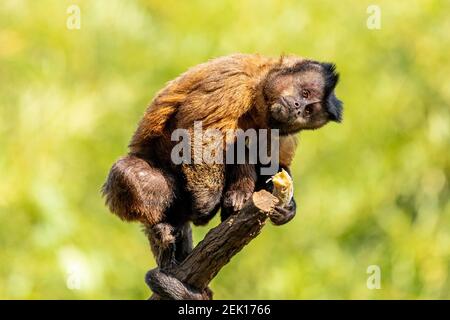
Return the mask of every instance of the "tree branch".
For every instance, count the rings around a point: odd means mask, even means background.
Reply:
[[[272,213],[275,206],[278,202],[277,198],[265,190],[254,193],[241,210],[224,221],[216,227],[210,230],[205,237],[194,249],[180,264],[169,270],[169,274],[183,283],[188,286],[197,289],[202,293],[206,290],[211,280],[215,277],[222,267],[228,263],[233,256],[258,235],[263,227],[268,216]],[[209,299],[204,294],[198,297],[200,299]],[[153,295],[150,299],[159,299],[158,295]]]

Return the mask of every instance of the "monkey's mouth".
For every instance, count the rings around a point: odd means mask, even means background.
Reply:
[[[271,126],[274,128],[278,128],[282,134],[293,133],[297,132],[301,130],[316,129],[321,127],[331,120],[332,116],[324,105],[322,100],[304,101],[290,97],[283,97],[271,105],[270,113],[271,117]]]

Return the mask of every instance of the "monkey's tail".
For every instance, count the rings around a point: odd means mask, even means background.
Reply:
[[[179,280],[174,277],[170,275],[165,273],[158,268],[148,271],[145,277],[146,283],[154,293],[158,295],[160,299],[167,300],[208,300],[212,299],[212,292],[208,288],[202,293],[195,289],[189,287]]]

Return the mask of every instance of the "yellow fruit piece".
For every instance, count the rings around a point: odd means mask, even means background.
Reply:
[[[282,168],[282,171],[274,175],[271,179],[274,186],[273,195],[275,196],[280,200],[279,205],[284,206],[289,204],[293,196],[293,181],[290,175]]]

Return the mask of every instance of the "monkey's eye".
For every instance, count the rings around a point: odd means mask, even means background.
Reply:
[[[306,99],[309,98],[310,94],[310,91],[306,89],[303,89],[301,95],[302,93],[302,97]]]

